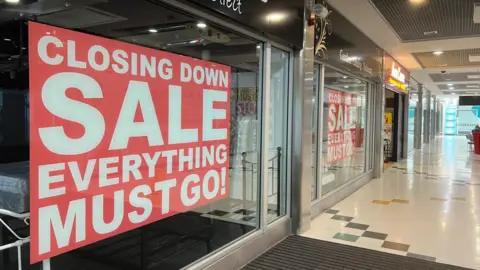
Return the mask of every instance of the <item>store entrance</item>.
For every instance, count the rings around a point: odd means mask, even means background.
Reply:
[[[384,121],[384,157],[385,167],[391,166],[391,163],[399,161],[404,155],[404,135],[404,119],[403,106],[405,96],[385,88],[385,98]]]

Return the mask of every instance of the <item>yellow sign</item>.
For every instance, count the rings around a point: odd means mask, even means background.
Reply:
[[[396,86],[401,89],[401,90],[406,91],[406,85],[396,81],[395,79],[391,77],[390,79],[389,77],[389,83],[392,85]]]
[[[391,125],[393,122],[393,113],[389,112],[387,112],[386,111],[385,116],[384,124],[389,125]]]

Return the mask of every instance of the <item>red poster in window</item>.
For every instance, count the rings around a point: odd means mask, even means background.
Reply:
[[[328,119],[327,126],[328,130],[327,153],[327,164],[330,164],[334,162],[340,161],[353,156],[355,151],[356,131],[357,118],[356,114],[357,108],[357,95],[333,90],[327,89],[328,109]]]
[[[227,66],[45,25],[29,22],[29,36],[31,135],[30,164],[31,199],[31,263],[63,253],[229,196],[229,131],[231,71]]]

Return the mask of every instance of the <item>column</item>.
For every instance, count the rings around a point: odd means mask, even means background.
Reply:
[[[433,96],[433,101],[431,105],[431,112],[433,112],[433,114],[431,116],[431,126],[430,139],[433,140],[435,139],[436,135],[436,120],[437,116],[436,111],[437,109],[436,104],[436,100],[437,100],[436,96]],[[432,98],[431,99],[432,101]]]
[[[423,105],[422,101],[423,99],[423,86],[422,84],[418,84],[418,100],[416,109],[415,114],[415,119],[414,138],[415,142],[414,143],[415,149],[421,149],[422,145],[422,129],[423,125],[422,121]]]
[[[293,137],[291,159],[291,176],[293,181],[291,186],[292,198],[291,203],[292,229],[292,233],[297,234],[301,234],[310,228],[311,215],[312,179],[313,175],[311,166],[312,162],[312,113],[313,105],[312,100],[313,96],[314,56],[314,26],[309,26],[306,19],[304,22],[304,45],[303,49],[295,51],[294,58],[293,113],[293,119],[299,120],[292,122]],[[305,0],[306,7],[305,8],[304,18],[310,18],[313,4],[313,1]]]
[[[425,108],[424,125],[424,131],[423,142],[425,143],[429,143],[430,141],[430,117],[431,97],[431,92],[427,90],[426,89],[425,101],[426,99],[425,106],[426,104]]]
[[[373,90],[374,106],[374,131],[372,136],[374,136],[374,148],[373,146],[374,154],[373,164],[374,172],[374,178],[379,178],[383,175],[384,161],[384,148],[383,150],[384,143],[383,138],[384,130],[385,96],[385,91],[384,84],[380,83],[375,85]]]
[[[408,94],[404,96],[403,109],[403,153],[402,159],[404,159],[408,157],[408,153],[409,151],[408,147],[409,143],[409,120],[410,120],[409,116],[410,98],[410,94]]]

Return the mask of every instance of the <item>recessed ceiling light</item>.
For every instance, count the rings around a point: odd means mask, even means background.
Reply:
[[[450,83],[446,85],[450,86],[454,86],[453,85],[452,83]]]
[[[197,27],[200,28],[205,28],[208,26],[204,23],[202,22],[198,22],[200,23],[197,23]]]
[[[449,87],[449,90],[454,90],[456,88],[452,87]]]
[[[4,2],[8,3],[13,4],[19,3],[21,1],[19,0],[7,0]]]
[[[455,93],[451,93],[451,95],[455,95]]]
[[[8,38],[4,38],[4,41],[10,41],[12,40]]]
[[[257,45],[256,48],[259,49],[261,48],[261,45]]]
[[[345,86],[343,87],[345,88],[349,88],[349,86],[347,85]]]
[[[436,55],[440,55],[444,53],[443,51],[434,51],[433,54]]]
[[[346,76],[341,77],[344,79],[345,79],[349,78]]]
[[[155,29],[149,29],[148,31],[152,33],[156,33],[159,31]]]
[[[287,15],[288,14],[276,12],[272,12],[266,16],[267,21],[273,23],[278,23],[286,19]]]
[[[410,2],[411,3],[417,5],[425,3],[426,0],[409,0]]]

